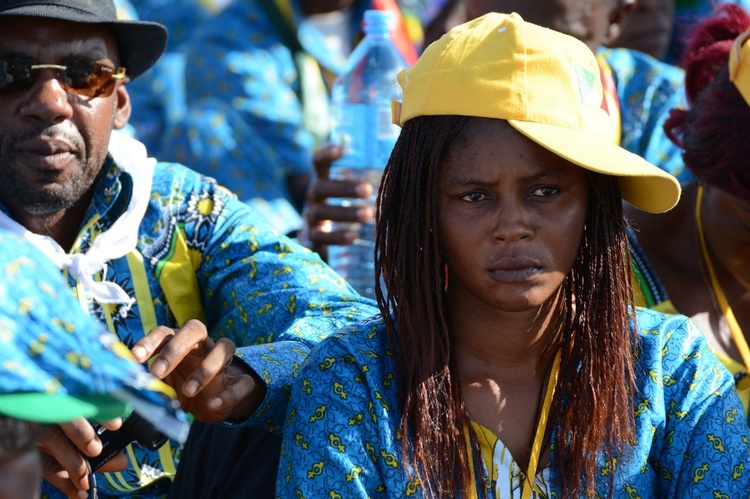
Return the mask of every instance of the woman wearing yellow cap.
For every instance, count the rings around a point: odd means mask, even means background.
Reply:
[[[703,337],[686,317],[630,308],[633,299],[622,198],[644,211],[663,212],[677,204],[681,190],[673,177],[611,143],[609,117],[595,57],[580,41],[524,21],[517,15],[490,14],[457,27],[429,47],[415,65],[399,75],[404,101],[394,108],[394,119],[404,127],[380,185],[375,257],[381,315],[328,337],[311,353],[293,388],[277,485],[278,497],[581,497],[739,497],[750,489],[748,430],[729,374],[707,348]]]

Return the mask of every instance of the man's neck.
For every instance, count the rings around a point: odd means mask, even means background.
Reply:
[[[89,192],[68,209],[53,213],[40,215],[21,211],[11,206],[7,207],[12,217],[32,233],[52,237],[67,253],[71,249],[76,239],[87,210],[92,198],[92,192]]]

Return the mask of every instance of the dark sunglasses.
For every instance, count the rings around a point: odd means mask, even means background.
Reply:
[[[111,95],[115,87],[115,81],[125,79],[126,68],[122,67],[114,68],[100,63],[84,61],[71,61],[65,65],[51,64],[38,64],[34,59],[15,57],[0,57],[0,93],[26,90],[32,87],[36,81],[39,70],[49,69],[56,72],[56,78],[66,91],[83,97],[92,98],[102,96],[107,97]]]

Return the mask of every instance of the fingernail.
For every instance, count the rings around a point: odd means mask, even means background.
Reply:
[[[151,367],[151,372],[154,376],[158,378],[162,378],[166,372],[168,365],[166,361],[160,359],[160,360],[155,361]]]
[[[78,491],[77,496],[81,499],[87,499],[88,497],[88,493],[85,491]]]
[[[223,403],[223,400],[219,397],[218,397],[211,399],[208,403],[208,407],[211,409],[216,409],[220,407]]]
[[[183,393],[188,396],[192,396],[197,391],[199,384],[196,380],[191,380],[187,382],[186,382],[183,388]]]
[[[86,454],[92,456],[96,455],[101,452],[102,446],[100,442],[96,439],[95,439],[88,442],[83,449]]]
[[[359,208],[356,212],[357,219],[362,222],[369,222],[373,217],[373,210],[369,207],[362,207],[364,208]]]
[[[372,194],[373,188],[370,184],[364,183],[366,184],[360,184],[355,187],[355,191],[359,197],[364,198],[368,197]]]
[[[136,359],[137,361],[142,362],[146,360],[145,356],[146,358],[147,353],[145,348],[141,346],[134,346],[131,352]]]

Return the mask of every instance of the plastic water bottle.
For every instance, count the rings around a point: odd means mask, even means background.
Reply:
[[[401,99],[401,90],[397,82],[397,74],[408,65],[391,40],[393,17],[388,11],[369,10],[364,13],[364,37],[353,51],[347,62],[346,69],[335,81],[332,88],[333,119],[331,137],[333,143],[343,145],[343,156],[331,164],[330,175],[331,179],[344,179],[370,182],[374,188],[374,195],[368,200],[343,198],[329,199],[329,204],[345,206],[375,205],[376,194],[382,174],[401,129],[391,121],[391,101]],[[351,246],[330,246],[328,252],[328,263],[362,295],[374,297],[374,248],[375,224],[351,224],[335,222],[332,229],[358,229],[358,237]]]

